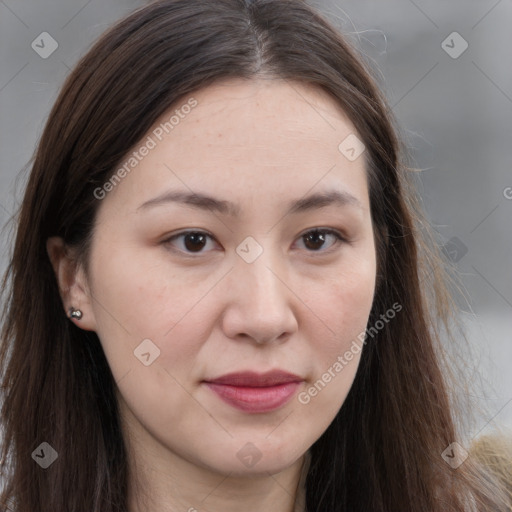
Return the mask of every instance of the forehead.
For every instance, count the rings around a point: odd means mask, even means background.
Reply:
[[[341,183],[364,204],[366,200],[366,175],[363,156],[351,162],[340,152],[339,144],[356,130],[337,102],[322,89],[303,83],[272,79],[246,80],[237,79],[217,83],[184,97],[160,117],[146,135],[143,142],[151,140],[151,148],[116,189],[114,195],[126,194],[125,201],[148,199],[163,192],[165,188],[180,188],[189,192],[215,192],[219,195],[238,196],[241,201],[260,192],[264,198],[281,197],[288,189],[293,198],[299,197],[318,184],[329,188]]]
[[[185,128],[176,132],[176,137],[196,141],[200,137],[207,136],[225,140],[216,140],[217,144],[249,147],[257,143],[265,144],[269,148],[278,146],[284,141],[292,143],[308,139],[327,147],[332,146],[334,133],[341,131],[356,132],[354,127],[337,102],[327,93],[320,88],[304,83],[278,79],[245,80],[237,79],[224,81],[198,91],[193,95],[198,104],[193,113],[194,123],[185,123]],[[166,121],[165,113],[158,122]],[[187,99],[183,98],[181,104]]]

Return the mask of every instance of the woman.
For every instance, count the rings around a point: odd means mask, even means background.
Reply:
[[[460,444],[441,359],[437,325],[447,318],[448,300],[436,254],[427,250],[401,154],[388,108],[356,54],[330,24],[301,1],[166,0],[143,7],[108,31],[78,64],[61,91],[39,145],[20,214],[15,246],[6,281],[8,300],[2,345],[5,488],[3,499],[17,511],[227,511],[241,508],[253,511],[433,511],[500,510],[499,489],[481,473]],[[428,267],[435,270],[428,281],[421,277]]]

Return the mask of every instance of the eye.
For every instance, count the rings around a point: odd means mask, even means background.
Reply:
[[[201,253],[205,247],[208,247],[208,241],[214,241],[213,237],[208,233],[201,231],[187,231],[175,235],[164,241],[165,244],[172,246],[175,241],[179,241],[177,250],[186,253]]]
[[[330,229],[315,228],[303,234],[299,239],[304,241],[304,245],[309,252],[328,252],[333,246],[346,241],[344,237],[337,231]],[[324,248],[327,242],[327,249]],[[330,244],[326,241],[331,240]]]

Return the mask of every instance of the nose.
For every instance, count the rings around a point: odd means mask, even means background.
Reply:
[[[296,298],[286,282],[286,275],[282,267],[264,253],[255,261],[249,264],[242,260],[237,261],[226,286],[228,298],[222,321],[224,334],[232,339],[248,339],[260,344],[286,340],[292,333],[296,332],[298,325],[295,308],[296,304]]]

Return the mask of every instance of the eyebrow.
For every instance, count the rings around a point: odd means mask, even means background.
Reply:
[[[144,209],[175,202],[191,206],[203,210],[207,210],[234,217],[240,215],[241,211],[238,205],[229,201],[216,198],[200,193],[171,190],[161,195],[147,201],[137,208],[137,210]],[[315,193],[290,202],[287,209],[286,214],[295,214],[322,208],[334,205],[340,207],[353,206],[362,209],[364,209],[360,201],[354,196],[347,191],[333,190],[323,192]]]

